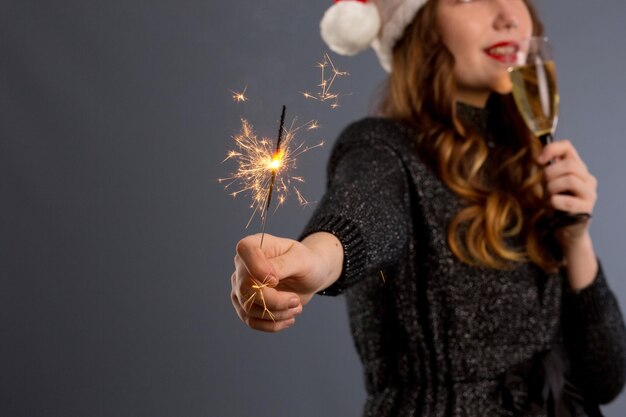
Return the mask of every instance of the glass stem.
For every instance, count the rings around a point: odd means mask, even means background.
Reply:
[[[541,135],[539,138],[544,147],[545,146],[553,142],[554,141],[552,133],[548,133]]]

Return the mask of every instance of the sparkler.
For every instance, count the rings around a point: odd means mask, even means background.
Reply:
[[[284,127],[284,123],[286,108],[283,104],[281,115],[276,149],[273,156],[271,165],[272,171],[267,198],[267,202],[264,213],[262,215],[262,233],[261,238],[260,247],[262,247],[268,210],[271,202],[271,199],[276,177],[277,171],[280,167],[281,161],[282,163],[281,147],[280,147],[283,134]]]
[[[294,184],[305,182],[302,177],[292,176],[289,171],[295,167],[297,157],[311,149],[323,146],[324,140],[313,146],[305,146],[303,142],[296,146],[292,145],[297,131],[304,129],[310,131],[320,127],[315,119],[295,128],[295,117],[289,128],[285,128],[285,119],[286,107],[283,105],[276,147],[272,150],[271,140],[266,138],[257,138],[252,125],[246,119],[241,119],[241,132],[233,137],[238,149],[229,151],[223,162],[233,158],[238,162],[238,168],[230,177],[217,179],[221,183],[228,180],[225,189],[238,182],[242,187],[230,194],[234,197],[243,192],[250,193],[252,198],[251,208],[253,212],[246,226],[247,229],[257,212],[261,217],[261,227],[262,231],[260,245],[262,249],[267,218],[273,194],[277,196],[278,202],[275,210],[284,203],[290,189],[294,191],[301,206],[309,203]],[[320,92],[315,94],[303,93],[304,97],[324,102],[331,100],[333,109],[339,107],[339,94],[331,90],[336,79],[349,74],[336,68],[328,54],[324,54],[323,60],[317,64],[321,72]],[[262,318],[267,314],[275,323],[275,317],[267,307],[262,290],[269,285],[267,275],[262,283],[252,278],[254,292],[243,305],[245,309],[253,304],[258,293],[264,308]],[[233,102],[245,102],[249,100],[246,94],[247,86],[240,92],[231,90]],[[330,66],[330,75],[327,74]]]
[[[246,228],[248,227],[257,212],[261,214],[262,226],[261,247],[262,247],[267,217],[273,193],[278,195],[278,204],[276,208],[285,202],[289,189],[293,188],[301,205],[309,204],[292,182],[304,183],[304,178],[290,175],[289,170],[296,167],[296,157],[314,148],[323,146],[323,140],[313,146],[305,146],[303,142],[294,147],[295,133],[302,129],[311,130],[320,127],[316,121],[312,120],[305,124],[294,128],[295,118],[289,128],[285,128],[285,119],[286,107],[283,105],[276,147],[272,151],[271,140],[266,138],[258,139],[254,132],[252,125],[242,118],[241,133],[233,137],[239,150],[230,150],[223,162],[234,158],[238,163],[238,169],[231,177],[218,179],[219,182],[230,181],[225,187],[227,189],[236,182],[241,182],[242,188],[230,194],[234,197],[243,192],[249,192],[253,195],[251,208],[254,209]],[[244,309],[248,304],[251,308],[258,292],[264,309],[262,319],[266,314],[275,322],[274,314],[267,308],[262,289],[268,286],[268,275],[261,283],[252,278],[254,293],[244,302]]]
[[[226,181],[225,190],[238,183],[239,189],[230,193],[234,198],[241,193],[251,193],[252,201],[251,206],[253,212],[246,226],[247,229],[257,212],[261,216],[263,233],[265,229],[266,218],[269,212],[271,197],[275,196],[278,203],[275,210],[285,202],[290,190],[294,191],[301,206],[309,204],[295,184],[304,182],[303,177],[291,175],[291,170],[295,168],[297,159],[302,154],[312,149],[323,146],[324,140],[313,146],[305,146],[304,142],[295,145],[297,131],[304,130],[313,130],[319,127],[316,121],[312,120],[298,127],[294,127],[296,119],[293,120],[288,128],[285,126],[284,111],[281,115],[281,125],[279,129],[279,138],[274,148],[271,140],[267,138],[258,138],[254,131],[253,127],[247,120],[242,119],[241,132],[233,137],[238,150],[230,150],[223,162],[232,159],[236,160],[238,168],[230,177],[217,179],[221,183]]]
[[[325,53],[322,61],[317,64],[321,71],[321,81],[318,86],[322,90],[314,94],[307,92],[302,93],[305,98],[317,100],[323,102],[330,100],[334,100],[334,102],[329,106],[334,109],[339,107],[339,98],[340,94],[332,92],[331,91],[333,84],[338,77],[350,75],[347,72],[338,70],[334,65],[328,54]],[[331,74],[327,77],[327,68],[330,67]]]

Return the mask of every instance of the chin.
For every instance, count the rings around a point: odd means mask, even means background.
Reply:
[[[506,78],[501,80],[494,85],[492,87],[493,91],[499,94],[503,95],[508,94],[512,92],[513,86],[508,76]]]

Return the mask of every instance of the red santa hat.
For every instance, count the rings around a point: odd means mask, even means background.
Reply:
[[[407,26],[411,23],[419,9],[425,4],[427,0],[335,0],[334,4],[325,13],[320,24],[321,36],[331,50],[342,55],[355,55],[370,46],[375,50],[382,66],[387,72],[391,72],[392,51],[395,44],[402,36]]]

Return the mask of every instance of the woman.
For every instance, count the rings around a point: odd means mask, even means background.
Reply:
[[[371,43],[390,76],[380,106],[381,117],[364,119],[346,128],[335,145],[328,167],[327,191],[298,242],[267,235],[261,251],[258,234],[239,241],[232,280],[232,302],[240,318],[253,329],[273,332],[289,328],[314,294],[346,294],[354,340],[365,369],[368,398],[363,413],[367,416],[601,416],[598,406],[615,398],[623,388],[626,371],[626,330],[616,299],[608,286],[590,238],[589,219],[555,229],[549,226],[555,210],[591,213],[596,200],[596,182],[570,142],[563,140],[541,147],[520,120],[512,105],[507,67],[517,52],[525,53],[523,40],[542,31],[536,12],[526,0],[380,0],[375,4],[342,0],[330,9],[322,23],[323,38],[338,52],[349,54]]]

